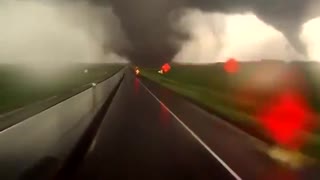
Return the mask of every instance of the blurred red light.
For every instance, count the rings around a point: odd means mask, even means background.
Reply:
[[[161,67],[161,70],[164,72],[162,73],[166,73],[170,71],[171,70],[171,66],[167,63],[165,64]]]
[[[236,73],[239,69],[239,65],[237,61],[235,60],[237,59],[231,58],[225,62],[224,67],[225,71],[228,73]]]
[[[310,130],[310,126],[314,117],[314,115],[310,108],[307,104],[303,96],[292,91],[290,92],[285,92],[279,95],[271,104],[264,108],[263,112],[259,115],[259,119],[262,123],[263,127],[266,129],[269,134],[278,144],[282,145],[287,148],[292,149],[299,149],[304,143],[305,139],[303,133]]]

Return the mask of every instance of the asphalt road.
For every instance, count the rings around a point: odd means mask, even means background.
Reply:
[[[265,145],[249,135],[201,109],[184,99],[152,82],[136,78],[132,73],[128,72],[118,91],[86,156],[73,178],[78,179],[154,179],[176,179],[221,179],[225,180],[232,179],[264,179],[268,180],[287,179],[320,179],[317,172],[317,168],[312,167],[294,171],[277,164],[256,147]]]

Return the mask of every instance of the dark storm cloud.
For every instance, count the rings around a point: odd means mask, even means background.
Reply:
[[[282,32],[296,49],[300,52],[305,53],[304,47],[300,42],[299,37],[301,26],[305,21],[318,15],[318,9],[310,13],[309,9],[316,0],[111,0],[107,1],[113,6],[115,12],[119,17],[123,27],[132,45],[132,49],[125,51],[134,63],[157,64],[170,60],[177,50],[175,46],[171,43],[172,37],[180,37],[173,30],[169,22],[169,14],[178,9],[186,7],[191,8],[198,8],[204,11],[227,13],[239,13],[251,11],[255,14],[263,21]]]
[[[172,36],[175,36],[168,22],[168,16],[170,12],[184,5],[185,4],[184,0],[133,0],[110,0],[108,1],[112,6],[114,11],[120,19],[123,27],[131,44],[131,49],[127,50],[126,54],[130,57],[130,59],[136,63],[151,64],[158,64],[170,60],[177,50],[171,45],[170,40]]]
[[[195,1],[192,1],[191,5],[195,7],[199,7],[204,10],[227,13],[240,13],[250,11],[257,15],[258,18],[282,32],[293,46],[301,53],[305,54],[305,48],[302,44],[299,38],[300,33],[301,29],[303,23],[309,19],[320,15],[317,11],[311,12],[309,8],[316,4],[316,0],[199,0]]]

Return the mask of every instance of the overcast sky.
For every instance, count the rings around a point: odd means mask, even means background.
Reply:
[[[0,3],[0,12],[1,34],[0,41],[11,42],[1,44],[0,56],[4,56],[11,61],[13,58],[24,53],[28,55],[29,59],[45,59],[41,56],[50,57],[62,56],[61,61],[69,61],[67,59],[82,59],[82,61],[92,61],[92,59],[103,59],[104,53],[112,53],[127,57],[136,64],[157,65],[170,61],[175,60],[179,57],[179,61],[193,58],[195,62],[213,62],[225,56],[236,56],[248,58],[272,58],[275,54],[274,58],[297,58],[296,54],[308,55],[317,58],[320,45],[309,47],[320,42],[316,37],[320,28],[320,21],[306,22],[320,15],[320,0],[314,0],[81,0],[68,0],[37,0],[21,1],[7,0]],[[34,46],[29,47],[21,45],[30,41],[34,41]],[[55,56],[47,56],[48,52]],[[53,37],[53,30],[57,37]],[[40,47],[45,50],[38,51]],[[82,58],[70,58],[78,56]],[[21,49],[21,53],[16,52]],[[71,50],[65,50],[71,47]],[[17,38],[21,36],[25,38]]]
[[[259,19],[283,33],[286,38],[298,52],[305,53],[305,48],[301,43],[299,37],[302,25],[307,20],[318,16],[317,0],[173,0],[109,0],[108,3],[110,3],[114,9],[115,14],[119,17],[125,32],[132,44],[131,51],[126,52],[135,62],[158,63],[170,60],[177,52],[182,47],[177,47],[172,39],[184,39],[189,37],[184,34],[179,34],[172,29],[172,24],[177,23],[172,17],[172,13],[179,17],[179,9],[186,8],[192,8],[211,13],[215,12],[231,14],[236,14],[250,12],[256,15]],[[108,1],[98,0],[102,4]]]

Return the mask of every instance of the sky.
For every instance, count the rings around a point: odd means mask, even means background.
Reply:
[[[261,60],[261,58],[266,59],[279,59],[284,60],[301,59],[302,55],[298,53],[288,41],[282,33],[271,26],[258,19],[257,16],[251,13],[229,15],[218,13],[205,13],[199,10],[192,9],[179,22],[181,28],[185,30],[187,29],[191,38],[186,41],[182,42],[182,47],[174,57],[172,61],[183,63],[208,63],[224,61],[230,58],[235,58],[244,61]]]
[[[59,0],[5,0],[0,2],[0,21],[1,25],[0,34],[0,62],[18,62],[27,63],[50,62],[90,62],[113,61],[117,58],[121,61],[130,61],[136,64],[155,66],[171,61],[197,63],[206,63],[222,61],[228,57],[233,56],[242,60],[247,60],[267,58],[288,60],[299,59],[320,59],[317,31],[320,27],[319,13],[320,4],[318,0],[188,0]]]
[[[75,62],[85,62],[89,63],[100,62],[107,59],[114,61],[116,56],[111,54],[116,54],[116,51],[128,46],[126,39],[119,21],[118,17],[114,15],[112,8],[109,6],[97,6],[84,1],[63,3],[54,1],[46,1],[35,0],[21,1],[9,0],[0,2],[0,62],[5,63],[20,63],[29,65],[38,64],[69,64]],[[123,57],[118,56],[122,62]]]
[[[225,44],[236,41],[237,37],[242,35],[247,39],[251,39],[248,35],[252,33],[256,34],[252,39],[258,38],[256,33],[262,29],[261,36],[272,39],[265,40],[256,54],[262,53],[260,58],[268,57],[272,56],[263,50],[269,42],[269,47],[274,43],[286,44],[286,51],[290,51],[290,55],[285,54],[288,52],[277,52],[280,58],[284,57],[307,58],[308,48],[301,39],[301,35],[305,23],[310,20],[319,16],[319,2],[315,0],[236,0],[178,0],[174,1],[170,0],[109,0],[108,2],[114,9],[115,14],[119,17],[125,32],[132,45],[132,49],[126,53],[133,62],[145,64],[159,64],[174,59],[182,51],[186,51],[186,47],[190,41],[199,42],[199,37],[195,38],[191,32],[196,30],[192,29],[199,24],[197,21],[202,21],[203,16],[209,16],[213,14],[220,14],[223,20],[211,22],[209,19],[204,22],[213,29],[226,30],[223,37],[217,38]],[[197,18],[193,16],[195,11],[202,13],[197,20],[188,19],[193,22],[197,25],[182,29],[179,24],[184,17]],[[233,28],[229,28],[235,26],[242,31],[247,30],[243,26],[250,28],[258,28],[258,31],[251,29],[249,33],[243,34],[228,31],[237,31]],[[208,46],[202,46],[202,52],[206,49],[212,49],[212,51],[218,51],[212,48],[219,42],[206,42]],[[203,39],[215,39],[212,34],[204,32]],[[227,52],[235,48],[232,44],[231,47],[218,47]],[[194,57],[198,56],[190,52]],[[228,43],[223,41],[228,39]],[[200,55],[205,57],[210,55]],[[198,59],[193,61],[203,61]],[[98,1],[102,3],[107,1]],[[242,51],[248,51],[247,48]],[[257,54],[252,57],[258,57]],[[249,42],[246,46],[250,46]]]

